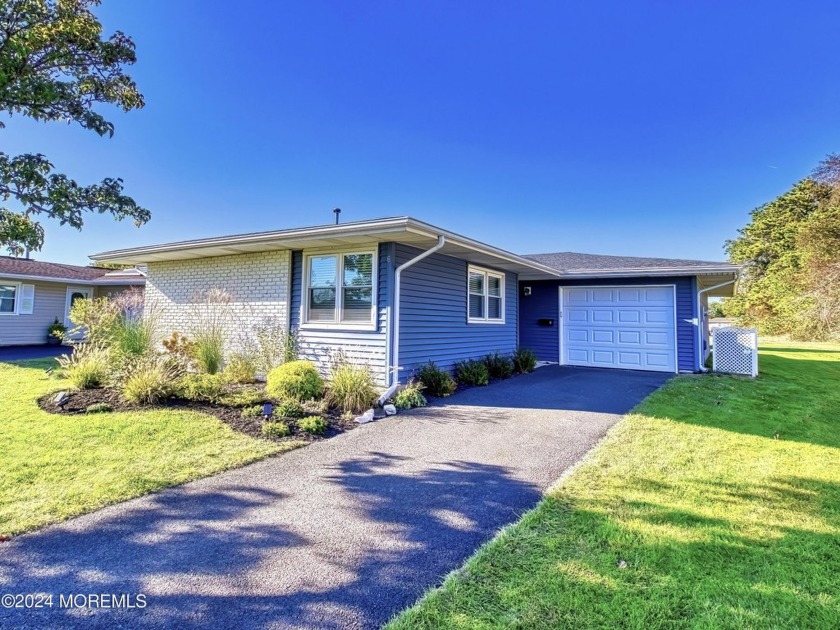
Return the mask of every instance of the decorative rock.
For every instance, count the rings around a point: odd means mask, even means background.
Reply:
[[[387,416],[397,415],[397,410],[395,406],[391,404],[387,404],[383,406],[383,408]]]
[[[617,564],[618,568],[623,569],[624,569],[628,568],[628,564],[625,560],[621,559]]]
[[[368,423],[374,421],[374,410],[370,409],[361,415],[355,418],[355,422],[361,424]]]
[[[53,403],[57,406],[62,407],[68,402],[69,398],[69,394],[65,391],[60,391],[54,396]]]

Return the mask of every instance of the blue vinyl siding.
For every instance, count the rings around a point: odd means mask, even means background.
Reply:
[[[414,369],[431,360],[435,361],[440,368],[451,369],[457,360],[482,357],[496,350],[506,353],[514,351],[517,345],[518,311],[517,275],[512,273],[505,274],[505,324],[467,324],[467,261],[442,254],[433,254],[402,273],[400,349],[401,379],[410,375]],[[395,266],[401,265],[423,251],[398,243],[395,248]]]
[[[312,360],[324,374],[329,369],[331,357],[340,350],[352,363],[369,366],[378,383],[382,385],[386,384],[388,358],[386,332],[390,318],[391,298],[393,283],[393,244],[385,243],[378,246],[378,276],[377,299],[378,319],[376,331],[353,331],[331,326],[300,328],[303,309],[302,297],[303,293],[303,251],[292,252],[292,264],[290,302],[290,328],[298,331],[300,359]]]
[[[541,361],[559,362],[559,287],[586,286],[609,286],[674,284],[676,287],[678,370],[693,372],[698,370],[696,346],[697,329],[692,321],[696,316],[696,277],[669,277],[655,278],[635,277],[637,278],[568,280],[522,282],[520,288],[520,345],[534,350]],[[555,320],[555,325],[551,327],[540,327],[536,321],[541,318],[550,318]],[[527,297],[521,295],[524,286],[530,286],[532,293]]]

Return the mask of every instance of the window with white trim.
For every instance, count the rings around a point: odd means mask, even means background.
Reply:
[[[0,314],[16,314],[16,304],[18,288],[18,285],[6,284],[0,284]]]
[[[476,267],[469,266],[468,271],[468,323],[504,323],[505,319],[505,278],[504,274]]]
[[[314,254],[306,256],[306,311],[305,324],[328,324],[371,327],[375,324],[375,305],[374,295],[376,255],[372,252],[351,252],[336,254]]]

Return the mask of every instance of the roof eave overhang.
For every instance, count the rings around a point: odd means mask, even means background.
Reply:
[[[49,282],[55,283],[90,286],[111,285],[145,285],[145,277],[118,279],[104,279],[100,278],[92,279],[86,279],[45,276],[29,274],[16,274],[1,272],[0,278],[24,281]]]
[[[719,275],[730,275],[736,277],[740,274],[740,268],[735,266],[701,267],[664,268],[650,268],[610,270],[594,270],[566,271],[561,274],[563,279],[612,278],[647,277],[688,276]]]
[[[401,242],[420,248],[431,247],[441,235],[447,243],[441,253],[462,257],[477,264],[485,264],[523,275],[524,279],[547,279],[560,277],[561,272],[547,266],[506,251],[407,217],[352,223],[197,240],[102,252],[90,256],[94,261],[133,264],[203,258],[266,251],[352,247],[354,242]]]

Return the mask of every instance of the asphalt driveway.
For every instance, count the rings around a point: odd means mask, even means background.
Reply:
[[[52,593],[52,607],[32,610],[0,608],[0,627],[311,628],[377,628],[458,566],[481,544],[537,503],[543,491],[597,442],[621,415],[665,381],[667,374],[550,367],[488,387],[466,391],[439,405],[389,418],[303,449],[99,511],[0,545],[0,593]],[[59,608],[61,594],[129,596],[123,602],[137,608],[105,608],[102,597],[98,609]]]
[[[34,359],[57,357],[63,354],[68,354],[72,349],[66,346],[32,345],[27,346],[4,346],[0,347],[0,362],[16,361]]]

